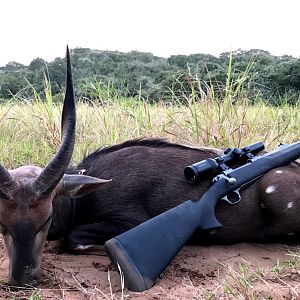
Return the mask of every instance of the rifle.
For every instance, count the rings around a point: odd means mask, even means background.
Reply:
[[[197,201],[189,200],[121,234],[111,239],[105,243],[105,248],[112,262],[120,267],[124,275],[126,285],[129,290],[140,292],[150,288],[168,265],[181,249],[197,229],[213,231],[222,227],[216,218],[215,213],[215,208],[219,200],[233,192],[238,192],[239,188],[259,178],[272,169],[285,165],[295,160],[300,157],[300,141],[289,145],[287,144],[280,145],[279,148],[273,151],[259,156],[251,155],[251,151],[244,151],[243,158],[247,155],[251,157],[242,165],[234,169],[228,167],[222,168],[220,174],[214,177],[212,184],[205,194]],[[196,168],[205,165],[206,173],[209,168],[206,164],[214,165],[211,161],[204,163],[198,163],[188,167],[192,179],[193,183],[198,180],[193,179],[193,174],[198,174],[199,169],[201,174],[201,168]],[[218,171],[215,164],[209,171],[211,176]],[[228,203],[234,204],[240,200],[237,201]],[[195,172],[190,172],[192,168]]]

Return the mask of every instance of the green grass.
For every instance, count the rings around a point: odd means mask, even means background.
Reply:
[[[300,119],[298,106],[292,106],[284,105],[280,107],[268,106],[262,102],[252,105],[245,98],[233,103],[216,101],[212,99],[181,104],[175,102],[170,104],[159,103],[151,104],[133,99],[119,99],[106,105],[86,103],[79,101],[77,108],[78,115],[76,144],[73,159],[76,163],[84,155],[99,147],[113,144],[137,137],[164,137],[176,142],[194,145],[216,147],[242,146],[259,140],[263,141],[268,149],[272,149],[280,142],[286,143],[298,140],[300,131],[299,123]],[[44,165],[55,152],[59,145],[60,139],[60,129],[61,105],[52,104],[50,117],[46,103],[31,101],[21,103],[11,102],[0,106],[0,161],[10,168],[26,164],[33,164]]]
[[[257,95],[255,103],[248,98],[249,82],[251,82],[250,70],[253,62],[249,62],[248,66],[244,72],[237,73],[232,67],[232,57],[230,56],[225,86],[217,91],[211,83],[205,83],[196,75],[189,73],[181,76],[187,76],[188,85],[182,85],[180,89],[170,90],[171,100],[152,103],[143,100],[140,95],[135,98],[120,96],[112,85],[106,85],[94,79],[86,83],[89,92],[96,100],[92,102],[85,98],[79,98],[77,105],[78,122],[76,143],[73,158],[74,162],[78,162],[84,155],[98,148],[138,137],[164,137],[176,142],[194,145],[224,148],[242,146],[259,140],[263,141],[268,149],[272,149],[277,146],[279,142],[288,143],[299,139],[300,128],[299,103],[289,107],[284,98],[281,105],[276,107],[269,105]],[[1,102],[0,109],[0,161],[10,168],[26,164],[32,164],[45,165],[59,147],[60,141],[60,124],[62,103],[57,102],[57,94],[54,101],[51,91],[51,82],[45,74],[44,83],[44,92],[39,94],[29,82],[26,91],[31,90],[31,98],[22,91],[13,96],[11,102]]]
[[[44,299],[42,297],[41,290],[34,290],[28,299],[29,300],[40,300]]]

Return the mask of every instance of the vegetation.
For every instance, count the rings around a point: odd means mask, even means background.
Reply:
[[[102,101],[88,102],[81,98],[78,102],[77,142],[74,154],[74,162],[78,161],[86,154],[99,147],[121,142],[128,139],[146,136],[155,136],[166,137],[174,141],[187,144],[222,148],[246,145],[261,139],[269,149],[274,147],[280,142],[291,142],[298,139],[300,132],[298,124],[300,120],[298,103],[291,105],[284,103],[277,107],[258,100],[253,104],[251,100],[243,95],[244,84],[237,85],[237,81],[228,76],[227,91],[223,98],[215,95],[212,91],[199,93],[194,92],[201,82],[195,76],[191,82],[187,93],[183,88],[181,93],[172,92],[172,101],[152,103],[133,97],[124,97],[115,92],[111,91],[109,86],[102,90],[103,96]],[[60,131],[61,103],[55,103],[51,91],[51,84],[45,79],[43,93],[39,93],[32,85],[31,89],[35,99],[29,101],[17,94],[12,101],[2,103],[0,107],[0,161],[10,168],[30,163],[44,166],[60,144]]]
[[[276,58],[265,52],[259,54],[249,51],[247,60],[242,59],[243,53],[224,54],[218,59],[211,56],[172,57],[167,60],[135,52],[128,54],[113,52],[93,51],[86,49],[74,49],[72,53],[76,77],[77,94],[80,95],[77,106],[78,118],[76,143],[73,159],[77,163],[83,156],[97,148],[120,142],[132,138],[147,136],[166,137],[173,141],[194,145],[226,148],[245,145],[260,140],[264,142],[268,149],[272,149],[280,142],[291,142],[299,139],[300,129],[298,125],[300,121],[297,80],[286,81],[284,85],[277,87],[271,77],[276,78],[275,73],[264,71],[266,76],[259,76],[257,70],[264,65],[274,69],[299,63],[297,59],[289,57]],[[46,74],[44,61],[37,59],[27,67],[13,62],[0,70],[1,97],[11,99],[0,104],[0,160],[8,169],[28,164],[45,165],[51,156],[55,153],[60,142],[61,92],[64,79],[64,60],[57,59],[47,65]],[[299,252],[292,252],[288,261],[279,262],[267,273],[254,269],[245,261],[241,260],[237,268],[233,269],[229,266],[223,264],[221,270],[228,275],[214,290],[208,290],[204,298],[201,287],[193,287],[196,299],[216,299],[223,297],[230,299],[262,299],[272,299],[273,292],[269,284],[276,279],[295,299],[299,297],[299,292],[286,281],[288,275],[299,274]],[[43,299],[42,292],[38,290],[30,291],[29,299]],[[96,63],[101,56],[100,66],[104,75],[97,73]],[[140,58],[131,64],[126,59],[127,55]],[[143,69],[158,79],[149,81]],[[199,57],[207,58],[206,64],[195,63]],[[255,289],[258,283],[263,283],[263,291]],[[139,66],[140,73],[133,73],[134,65]],[[259,80],[264,88],[256,89]],[[165,74],[161,75],[161,66],[165,66]],[[275,98],[278,105],[269,105]],[[270,89],[265,88],[270,83],[274,83]],[[261,98],[270,93],[266,101]],[[223,66],[218,64],[219,59],[223,60]],[[150,99],[159,101],[147,101],[147,92]],[[178,71],[188,67],[188,72]],[[89,69],[94,63],[96,69]],[[161,94],[165,87],[166,94]],[[271,95],[278,95],[272,99]]]
[[[103,51],[80,48],[74,48],[72,52],[72,61],[74,68],[75,79],[77,95],[84,99],[104,101],[106,97],[110,98],[116,92],[122,96],[148,99],[152,102],[157,102],[161,100],[168,101],[182,92],[191,92],[191,81],[197,78],[199,84],[194,91],[199,94],[210,91],[225,97],[228,71],[228,65],[231,64],[231,76],[239,84],[240,74],[247,73],[243,79],[248,87],[243,91],[252,102],[259,98],[275,104],[283,102],[294,103],[299,99],[300,83],[300,59],[289,56],[274,56],[265,51],[254,49],[247,51],[238,50],[233,52],[222,53],[219,57],[206,54],[195,54],[187,56],[181,55],[174,55],[166,59],[151,54],[134,51],[127,53],[112,51]],[[44,87],[42,83],[45,75],[52,80],[52,95],[60,95],[64,82],[65,62],[64,58],[57,58],[48,63],[40,58],[36,58],[27,66],[14,62],[10,62],[5,66],[0,68],[0,99],[9,99],[14,95],[21,95],[32,98],[32,86],[38,92],[43,91]]]

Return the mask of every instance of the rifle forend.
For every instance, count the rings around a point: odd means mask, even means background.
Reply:
[[[246,164],[235,169],[229,169],[224,171],[214,179],[214,183],[212,185],[199,201],[195,201],[189,200],[157,216],[110,240],[105,243],[105,248],[110,258],[115,265],[119,265],[124,275],[127,288],[132,291],[143,291],[151,287],[155,281],[193,234],[196,229],[207,230],[214,230],[222,227],[215,216],[215,206],[221,198],[238,189],[243,185],[255,179],[260,177],[271,169],[285,165],[295,160],[300,157],[300,141],[290,145],[282,145],[277,149],[261,156],[256,156],[249,160]]]

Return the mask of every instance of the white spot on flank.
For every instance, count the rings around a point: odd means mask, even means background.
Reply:
[[[90,248],[94,246],[92,245],[86,245],[76,244],[72,246],[72,250],[82,251]]]
[[[291,208],[295,205],[294,204],[293,202],[289,202],[287,206],[287,209]]]
[[[280,170],[278,170],[274,173],[281,174],[284,172]]]
[[[270,186],[266,188],[265,192],[268,194],[272,193],[276,190],[275,186]]]

